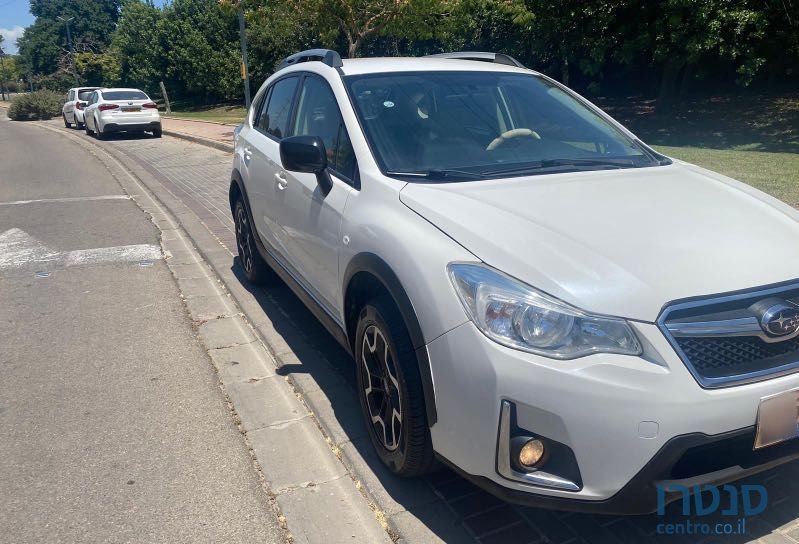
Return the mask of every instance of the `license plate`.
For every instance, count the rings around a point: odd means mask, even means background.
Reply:
[[[757,420],[757,431],[755,440],[754,449],[759,449],[785,441],[799,436],[799,390],[794,390],[762,398],[759,405]]]
[[[120,111],[127,112],[136,112],[141,110],[141,106],[123,106]]]

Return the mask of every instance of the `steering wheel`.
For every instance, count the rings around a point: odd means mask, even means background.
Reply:
[[[502,133],[501,135],[496,138],[487,146],[486,151],[492,151],[496,149],[505,142],[510,139],[522,137],[531,137],[535,139],[541,139],[539,135],[534,131],[528,128],[516,128]]]

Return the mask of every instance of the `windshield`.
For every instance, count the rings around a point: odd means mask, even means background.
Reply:
[[[146,100],[149,98],[147,96],[143,91],[106,91],[102,93],[104,100]]]
[[[570,171],[651,166],[660,164],[655,156],[559,87],[536,75],[495,72],[415,72],[350,76],[346,80],[356,111],[377,160],[388,175],[447,180],[477,179]]]

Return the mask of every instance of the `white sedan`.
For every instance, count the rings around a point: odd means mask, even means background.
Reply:
[[[157,105],[142,90],[125,88],[104,88],[95,90],[89,98],[85,113],[85,129],[87,134],[93,134],[99,139],[103,139],[111,132],[151,132],[155,137],[160,138],[162,134],[161,121]]]
[[[70,89],[66,97],[66,101],[62,108],[62,115],[65,126],[68,128],[72,125],[77,129],[83,128],[84,124],[84,112],[87,101],[92,92],[99,87],[80,87]]]

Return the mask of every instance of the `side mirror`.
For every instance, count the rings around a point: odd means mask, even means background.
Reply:
[[[295,136],[282,139],[280,145],[280,155],[282,164],[287,170],[291,171],[316,174],[318,184],[326,194],[332,187],[332,180],[327,169],[328,165],[326,150],[321,138],[314,136]]]

